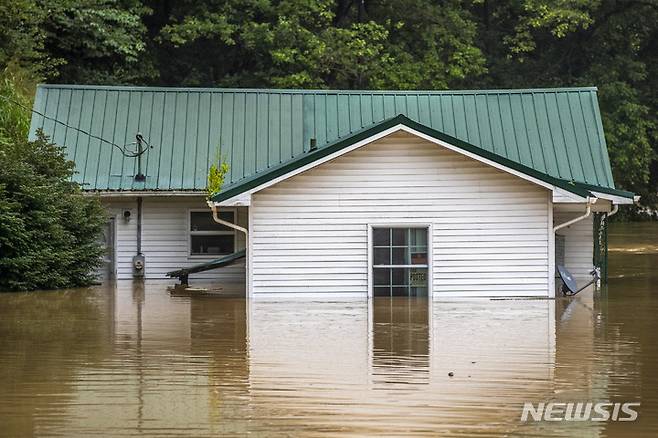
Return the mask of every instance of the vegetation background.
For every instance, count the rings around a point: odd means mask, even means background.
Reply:
[[[181,86],[379,89],[458,89],[572,86],[597,86],[616,185],[641,194],[645,205],[654,207],[658,197],[658,136],[656,111],[658,96],[658,0],[199,0],[0,0],[0,67],[6,85],[29,105],[36,82]],[[29,120],[29,112],[23,111],[22,121],[4,117],[4,131],[17,145],[22,139],[16,135]]]
[[[658,136],[656,111],[658,96],[658,0],[161,0],[14,0],[0,2],[0,66],[26,71],[34,82],[226,87],[272,87],[374,89],[437,89],[578,86],[597,86],[615,178],[619,187],[641,193],[646,204],[655,204],[658,181]]]

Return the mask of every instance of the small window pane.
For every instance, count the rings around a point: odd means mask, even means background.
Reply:
[[[235,236],[233,235],[191,235],[191,254],[196,255],[206,255],[229,254],[234,252]]]
[[[382,285],[389,285],[390,283],[390,269],[386,268],[375,268],[374,271],[374,284],[375,286]]]
[[[375,248],[374,251],[374,265],[386,265],[390,264],[390,249],[388,248]]]
[[[394,296],[399,297],[404,296],[408,296],[408,289],[405,287],[393,287],[391,290],[391,295]]]
[[[416,288],[422,288],[427,287],[427,269],[423,268],[417,269],[419,268],[409,269],[409,285]]]
[[[392,234],[392,245],[395,246],[406,246],[407,244],[407,235],[408,229],[396,228],[394,228]]]
[[[209,212],[191,212],[190,221],[190,231],[233,231],[232,229],[218,223],[213,220],[212,212],[208,211]],[[230,211],[219,211],[219,218],[228,222],[234,223],[234,212]]]
[[[394,268],[396,269],[392,269],[392,285],[397,286],[403,286],[408,284],[407,279],[406,273],[407,273],[405,268]]]
[[[374,296],[377,297],[390,297],[390,287],[386,286],[384,287],[375,287],[374,290]]]
[[[396,265],[402,265],[409,264],[408,260],[407,259],[407,248],[393,248],[392,251],[392,260],[391,264]]]
[[[427,246],[427,229],[422,229],[415,228],[409,230],[410,234],[410,238],[409,243],[410,246]]]
[[[410,259],[411,257],[410,264],[415,264],[424,265],[428,264],[427,255],[427,251],[426,247],[413,247],[409,249],[411,252]]]
[[[390,246],[390,228],[374,228],[373,231],[373,242],[374,246]]]

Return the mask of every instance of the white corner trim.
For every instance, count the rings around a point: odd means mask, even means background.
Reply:
[[[253,208],[249,207],[248,210],[248,215],[247,224],[248,234],[246,235],[247,241],[245,242],[246,256],[245,264],[246,264],[246,298],[252,298],[253,276],[253,222]],[[252,196],[248,194],[249,204],[251,206],[251,200]]]
[[[555,263],[555,232],[553,228],[554,226],[554,212],[552,196],[549,195],[547,205],[548,210],[547,215],[547,222],[548,230],[547,228],[548,240],[548,267],[547,271],[548,277],[548,298],[555,298],[556,291],[555,280],[555,274],[556,270]]]
[[[403,131],[448,149],[505,172],[569,198],[573,202],[582,202],[586,199],[575,194],[569,192],[554,185],[503,165],[474,153],[469,152],[451,144],[440,140],[402,124],[399,124],[385,130],[334,153],[321,158],[310,163],[264,183],[256,187],[230,198],[217,203],[218,206],[242,206],[249,205],[249,196],[264,189],[350,152],[380,139],[398,131]]]

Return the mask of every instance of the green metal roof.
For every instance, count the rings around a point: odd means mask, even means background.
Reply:
[[[65,146],[68,156],[75,161],[77,173],[74,178],[90,190],[204,190],[208,167],[220,154],[231,167],[224,186],[227,191],[307,155],[311,139],[316,139],[319,151],[399,115],[428,128],[554,178],[610,188],[614,187],[598,106],[595,88],[584,88],[472,91],[380,91],[274,90],[118,87],[58,85],[39,85],[33,107],[48,116],[120,145],[132,142],[139,131],[154,147],[144,157],[145,182],[135,182],[136,159],[123,157],[113,146],[37,115],[32,118],[31,137],[40,127],[57,143]]]

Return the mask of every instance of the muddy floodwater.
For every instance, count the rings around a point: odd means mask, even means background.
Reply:
[[[599,294],[552,300],[491,300],[433,301],[413,299],[336,302],[289,301],[267,302],[212,297],[170,296],[164,283],[148,283],[142,288],[128,283],[82,290],[0,294],[0,437],[49,436],[256,436],[365,436],[449,435],[454,436],[658,436],[658,226],[654,224],[615,225],[610,232],[611,285]],[[558,402],[640,402],[638,421],[522,422],[523,403]]]

